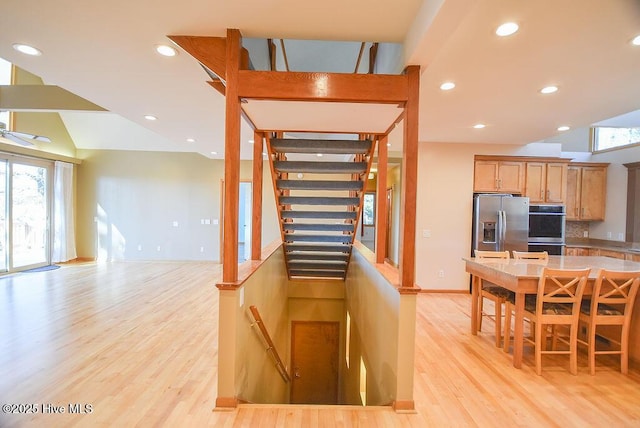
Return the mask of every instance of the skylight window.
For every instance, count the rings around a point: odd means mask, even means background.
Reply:
[[[636,144],[640,144],[640,127],[632,127],[628,128],[620,127],[594,127],[592,130],[592,152],[613,149]]]

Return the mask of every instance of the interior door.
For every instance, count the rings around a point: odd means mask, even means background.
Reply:
[[[290,400],[291,404],[338,404],[338,378],[339,356],[339,322],[292,321],[292,350],[291,360],[292,374],[291,395]]]

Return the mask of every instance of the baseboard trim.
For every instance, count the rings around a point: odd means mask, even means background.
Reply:
[[[238,402],[237,398],[233,397],[217,397],[216,400],[216,406],[214,410],[215,411],[235,410],[237,408]]]
[[[395,412],[400,413],[418,413],[415,409],[415,402],[412,400],[400,400],[398,401],[394,401],[392,406]]]

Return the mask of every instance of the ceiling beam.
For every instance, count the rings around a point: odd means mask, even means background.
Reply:
[[[346,74],[331,73],[287,72],[288,73],[264,71],[240,70],[238,94],[241,98],[252,99],[295,101],[321,101],[378,103],[382,104],[391,103],[404,103],[407,99],[408,86],[406,76],[402,75]]]

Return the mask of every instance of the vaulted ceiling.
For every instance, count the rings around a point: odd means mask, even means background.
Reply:
[[[349,53],[362,42],[377,42],[390,48],[382,51],[377,60],[398,71],[411,64],[421,66],[419,142],[523,144],[556,137],[562,124],[578,129],[640,108],[640,47],[629,42],[640,33],[640,3],[636,0],[595,0],[577,3],[569,0],[514,1],[510,0],[365,0],[309,2],[290,0],[195,0],[184,2],[148,0],[95,2],[75,0],[4,0],[0,8],[0,56],[43,78],[46,83],[64,88],[108,110],[100,113],[61,112],[66,125],[78,147],[197,152],[216,159],[224,156],[224,98],[205,82],[210,79],[195,59],[182,51],[170,59],[156,54],[155,45],[170,43],[166,35],[225,36],[226,28],[237,28],[252,45],[252,62],[259,63],[267,52],[259,49],[261,39],[286,39],[290,70],[301,71],[323,67],[339,67],[336,71],[353,72],[357,54]],[[287,127],[299,123],[307,129],[337,129],[345,122],[380,123],[389,120],[362,107],[314,117],[302,108],[275,104],[267,107],[273,121],[287,117]],[[496,37],[495,28],[507,21],[518,22],[520,31],[508,37]],[[30,57],[14,51],[13,43],[26,43],[43,51],[41,56]],[[306,45],[292,40],[351,42],[344,52],[325,44]],[[538,91],[549,84],[560,88],[555,94],[543,95]],[[438,87],[447,80],[457,83],[453,90],[443,91]],[[243,130],[243,141],[253,137],[248,125]],[[251,147],[243,143],[243,158],[250,157]],[[391,135],[392,149],[399,149],[398,137]],[[143,118],[149,113],[159,118],[151,123]],[[487,125],[482,129],[472,128],[477,122]]]

